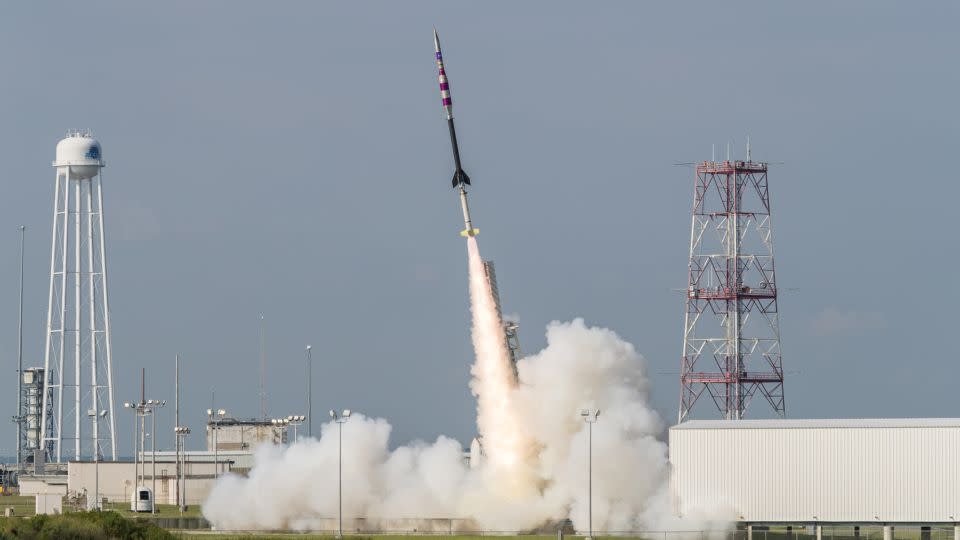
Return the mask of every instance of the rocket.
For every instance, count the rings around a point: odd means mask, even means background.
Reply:
[[[434,27],[434,41],[436,58],[439,74],[438,78],[441,94],[442,105],[447,119],[455,166],[455,170],[452,180],[452,187],[458,188],[464,219],[465,228],[460,234],[465,237],[476,236],[480,231],[474,228],[470,216],[465,185],[471,185],[470,179],[463,169],[461,163],[452,110],[452,101],[450,93],[449,82],[445,73],[438,33]]]

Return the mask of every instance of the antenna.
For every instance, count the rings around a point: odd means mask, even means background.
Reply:
[[[19,298],[18,321],[18,336],[17,355],[18,359],[17,376],[18,383],[17,394],[17,416],[15,417],[17,432],[16,431],[17,453],[17,466],[18,472],[24,456],[23,447],[24,410],[23,405],[23,356],[22,352],[23,334],[22,328],[23,314],[23,297],[24,255],[25,225],[18,226],[19,234]]]
[[[711,146],[711,160],[712,162],[716,162],[715,151],[715,144],[714,142]]]
[[[728,141],[726,145],[726,161],[728,161],[729,162],[731,157],[730,152],[730,142]]]
[[[766,163],[748,164],[737,161],[732,163],[702,163],[696,169],[684,327],[683,353],[681,361],[681,398],[678,422],[686,421],[701,395],[716,406],[723,417],[730,420],[742,420],[753,396],[759,396],[773,408],[773,413],[781,418],[785,416],[784,386],[777,298],[778,290],[774,267],[769,188]]]
[[[752,163],[751,154],[750,139],[749,135],[747,135],[746,140],[746,149],[747,161]]]

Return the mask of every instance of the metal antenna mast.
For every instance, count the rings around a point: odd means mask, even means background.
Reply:
[[[697,165],[692,220],[681,376],[680,422],[684,422],[705,390],[725,419],[742,419],[753,395],[759,392],[781,418],[785,415],[784,381],[782,365],[769,193],[766,163],[728,160],[721,162],[703,162]]]
[[[18,315],[18,335],[17,354],[18,358],[17,371],[17,415],[13,418],[17,428],[16,438],[17,450],[17,470],[23,462],[24,454],[24,421],[26,413],[24,409],[23,382],[23,356],[22,351],[23,333],[22,329],[23,313],[24,255],[25,226],[21,225],[18,229],[20,234],[19,251],[19,292]]]
[[[57,144],[54,166],[56,171],[50,277],[44,362],[44,387],[41,425],[43,430],[41,448],[50,448],[54,461],[64,462],[63,442],[73,441],[71,458],[79,460],[87,450],[92,457],[101,455],[103,443],[109,443],[111,459],[116,460],[115,417],[112,378],[112,362],[103,205],[101,146],[89,132],[73,132]],[[81,419],[90,411],[107,410],[107,416],[96,414],[90,416],[92,424],[88,435],[89,447],[82,449]],[[72,394],[72,403],[66,404],[65,388]],[[47,428],[52,415],[52,429]]]

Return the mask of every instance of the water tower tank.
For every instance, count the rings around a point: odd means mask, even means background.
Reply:
[[[62,168],[69,167],[70,175],[72,179],[87,179],[96,176],[103,165],[100,143],[88,133],[71,133],[56,145],[56,159],[53,164],[55,167]]]

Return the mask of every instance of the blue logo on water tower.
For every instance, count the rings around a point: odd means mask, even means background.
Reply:
[[[100,149],[99,145],[92,145],[86,153],[85,158],[90,159],[100,159]]]

